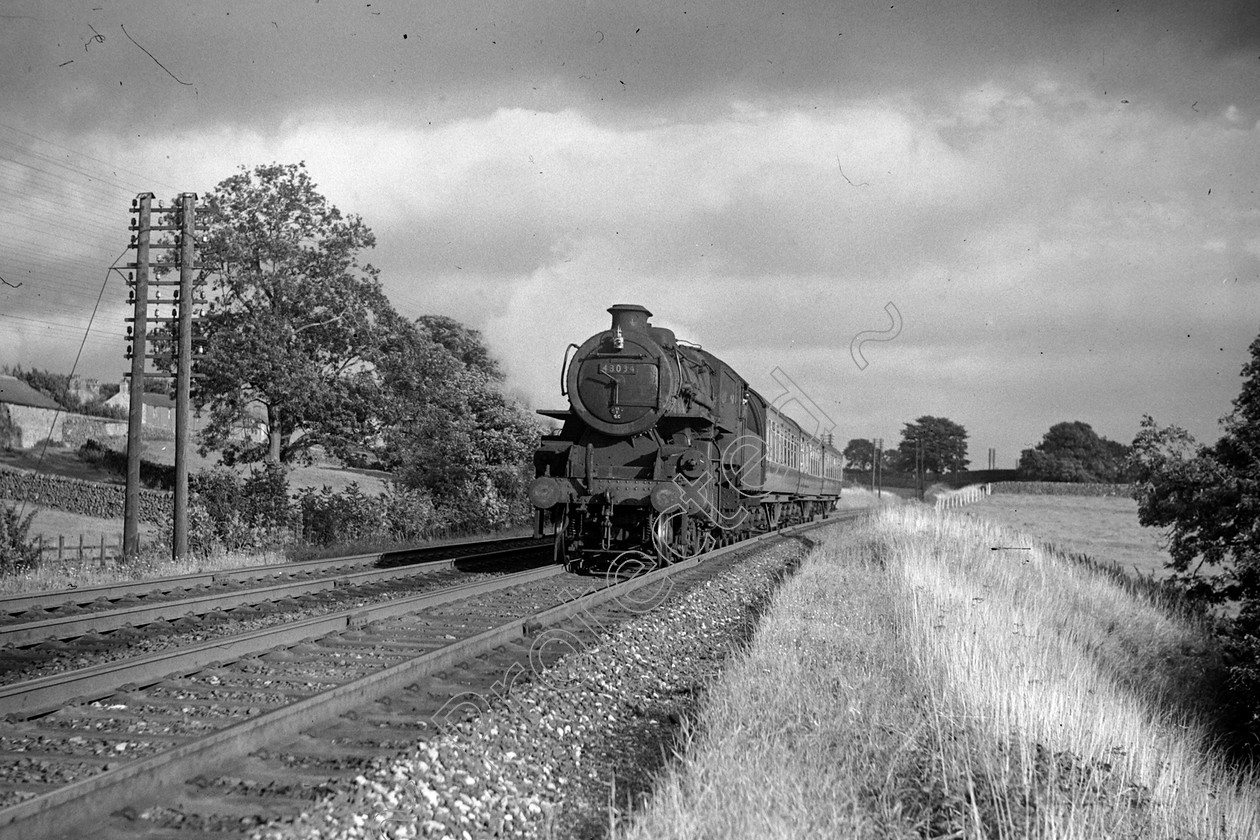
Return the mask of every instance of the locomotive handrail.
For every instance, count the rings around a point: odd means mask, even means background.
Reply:
[[[561,396],[568,396],[567,385],[567,372],[569,365],[571,350],[580,349],[579,345],[574,343],[570,343],[565,350],[565,354],[561,372]]]

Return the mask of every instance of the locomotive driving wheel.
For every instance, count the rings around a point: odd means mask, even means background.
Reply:
[[[700,518],[681,512],[667,513],[656,515],[652,528],[653,543],[658,560],[663,563],[679,562],[710,551],[714,547],[716,540]]]
[[[555,519],[555,534],[553,548],[553,562],[558,565],[563,565],[568,571],[575,571],[580,564],[580,557],[574,555],[568,544],[568,531],[570,519],[568,514],[565,510]]]

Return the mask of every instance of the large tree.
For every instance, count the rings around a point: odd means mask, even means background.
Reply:
[[[1260,337],[1250,345],[1251,358],[1243,367],[1244,384],[1230,414],[1222,420],[1223,436],[1212,446],[1199,446],[1187,432],[1175,426],[1161,428],[1147,415],[1134,442],[1131,463],[1136,475],[1133,493],[1139,504],[1139,521],[1144,525],[1167,528],[1171,563],[1176,578],[1192,591],[1214,602],[1241,601],[1243,618],[1260,627]]]
[[[1021,477],[1033,480],[1076,482],[1118,482],[1128,479],[1126,465],[1129,449],[1126,445],[1098,436],[1089,424],[1079,421],[1054,424],[1035,448],[1023,450],[1018,466]]]
[[[392,309],[382,293],[376,268],[360,261],[360,254],[376,244],[373,234],[358,216],[344,215],[318,191],[303,163],[261,165],[226,178],[206,198],[207,211],[198,218],[209,228],[202,261],[213,266],[213,298],[200,327],[207,343],[196,392],[197,403],[210,408],[210,420],[202,435],[203,447],[223,450],[225,461],[266,461],[275,464],[306,460],[316,444],[335,454],[378,433],[379,390],[373,368]],[[240,433],[258,418],[265,424],[266,444],[254,443]]]
[[[904,424],[898,449],[900,465],[903,470],[912,471],[921,463],[925,471],[938,477],[948,472],[955,473],[965,470],[969,462],[966,457],[968,434],[964,427],[943,417],[921,416],[914,422]]]

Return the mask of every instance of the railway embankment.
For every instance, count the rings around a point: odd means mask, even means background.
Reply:
[[[729,667],[700,704],[678,760],[667,769],[643,812],[621,816],[611,835],[624,838],[717,837],[1156,837],[1239,838],[1260,836],[1260,788],[1214,751],[1212,710],[1222,670],[1207,635],[1156,602],[1133,594],[1105,575],[1021,541],[1016,533],[962,517],[908,507],[884,511],[859,528],[834,532],[777,593],[745,654]]]

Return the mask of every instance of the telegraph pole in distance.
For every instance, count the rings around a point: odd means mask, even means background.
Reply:
[[[872,467],[873,473],[873,479],[875,479],[877,498],[882,498],[882,467],[883,439],[879,438],[874,440],[875,460]]]

